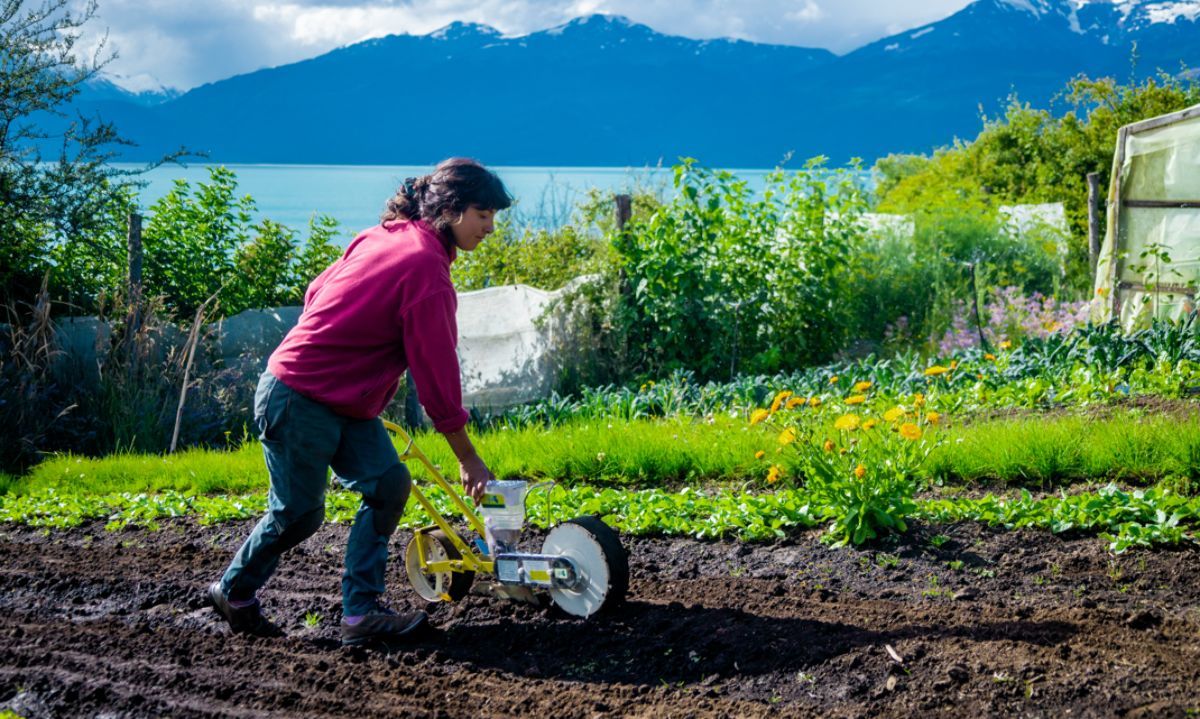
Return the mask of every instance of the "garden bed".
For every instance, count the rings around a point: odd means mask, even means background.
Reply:
[[[263,596],[269,611],[289,632],[285,640],[233,637],[203,601],[203,587],[221,571],[252,521],[203,526],[189,517],[164,521],[160,530],[105,531],[101,521],[54,532],[8,525],[0,529],[0,705],[25,717],[77,715],[160,716],[540,716],[752,716],[1065,715],[1186,716],[1200,708],[1200,580],[1197,548],[1109,554],[1105,541],[1030,530],[1008,531],[971,524],[914,527],[888,544],[863,549],[830,549],[811,531],[774,545],[628,537],[632,578],[628,604],[606,617],[586,622],[560,618],[552,611],[481,597],[431,608],[436,630],[397,654],[342,649],[337,643],[338,591],[346,526],[329,524],[287,558]],[[396,565],[390,576],[390,600],[399,607],[414,603]]]

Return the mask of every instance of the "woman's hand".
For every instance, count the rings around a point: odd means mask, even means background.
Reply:
[[[460,461],[460,474],[464,490],[473,499],[478,502],[484,493],[487,483],[496,478],[477,454]]]
[[[459,461],[460,467],[460,475],[465,492],[478,502],[484,493],[487,482],[496,479],[476,451],[469,437],[465,428],[455,432],[443,434]]]

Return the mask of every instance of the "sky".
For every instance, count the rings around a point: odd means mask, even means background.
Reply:
[[[970,0],[373,0],[100,0],[98,13],[86,29],[82,47],[93,49],[107,32],[107,47],[119,56],[107,67],[111,78],[123,87],[137,91],[164,86],[183,90],[239,74],[310,58],[345,45],[388,34],[426,34],[457,20],[491,25],[507,35],[522,35],[559,25],[574,18],[595,13],[622,15],[663,33],[698,38],[728,37],[758,42],[825,48],[841,54],[879,38],[944,18],[968,4]]]

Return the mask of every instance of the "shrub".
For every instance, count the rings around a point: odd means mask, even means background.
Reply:
[[[620,274],[619,310],[612,323],[623,328],[633,371],[661,375],[676,369],[693,369],[701,378],[730,377],[742,372],[767,372],[826,359],[843,346],[851,329],[850,314],[843,299],[850,284],[850,261],[865,233],[859,219],[867,204],[853,172],[828,172],[819,158],[793,174],[778,170],[768,175],[762,196],[756,199],[746,183],[728,172],[705,169],[689,159],[674,168],[675,198],[645,218],[637,218],[611,237]]]

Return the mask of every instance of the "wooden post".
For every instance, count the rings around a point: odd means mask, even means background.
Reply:
[[[1089,258],[1092,277],[1094,283],[1100,249],[1100,224],[1099,173],[1092,172],[1087,174],[1088,192],[1088,222],[1089,244]]]
[[[140,307],[142,298],[143,282],[142,278],[143,258],[142,233],[142,216],[132,212],[128,218],[127,252],[128,260],[128,274],[127,281],[129,313],[129,324],[128,333],[131,337],[140,330]]]
[[[632,215],[632,199],[630,195],[624,194],[619,194],[614,197],[616,208],[616,223],[618,232],[622,232]]]
[[[1124,166],[1129,129],[1128,125],[1118,130],[1117,146],[1112,179],[1111,214],[1111,223],[1108,229],[1113,237],[1111,268],[1112,285],[1111,298],[1112,317],[1119,322],[1121,313],[1121,286],[1123,270],[1121,237],[1120,232],[1121,194],[1121,174]]]

